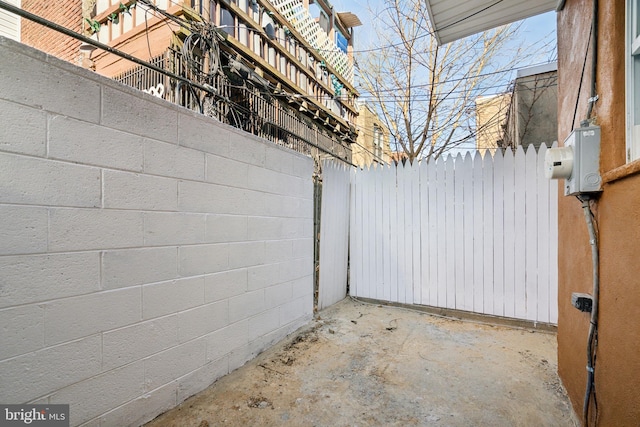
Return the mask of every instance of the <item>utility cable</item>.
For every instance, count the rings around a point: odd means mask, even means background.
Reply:
[[[182,81],[208,93],[213,93],[212,88],[193,82],[186,78],[156,66],[152,64],[95,40],[48,20],[17,7],[2,0],[0,0],[0,8],[34,22],[96,47],[120,57],[158,72],[180,81]]]
[[[591,88],[590,97],[588,101],[588,110],[585,121],[590,120],[593,111],[594,105],[597,100],[596,85],[597,59],[598,41],[598,0],[593,0],[593,11],[591,31],[593,39],[591,74]]]
[[[593,395],[594,405],[597,412],[597,404],[595,398],[595,355],[597,344],[598,316],[599,300],[599,253],[597,236],[594,225],[594,219],[593,214],[590,208],[590,198],[584,196],[580,198],[589,234],[592,256],[592,274],[593,278],[592,301],[592,305],[587,345],[587,380],[583,408],[583,418],[585,427],[589,426],[589,413],[590,403]]]
[[[572,122],[571,126],[574,128],[576,119],[579,102],[581,89],[582,87],[588,54],[591,43],[591,33],[593,30],[593,26],[591,26],[588,40],[583,63],[579,84],[577,93]]]

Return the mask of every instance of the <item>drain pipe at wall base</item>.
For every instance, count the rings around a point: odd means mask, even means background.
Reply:
[[[594,224],[593,214],[590,208],[590,202],[591,198],[583,196],[580,200],[582,201],[582,206],[589,234],[592,256],[593,283],[592,296],[592,303],[590,319],[590,323],[587,346],[587,381],[583,407],[583,418],[585,427],[589,426],[589,411],[592,395],[596,416],[596,425],[597,423],[597,403],[595,391],[595,355],[597,344],[598,322],[599,284],[599,254],[597,237]]]

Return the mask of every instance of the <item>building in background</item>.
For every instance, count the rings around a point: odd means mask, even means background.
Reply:
[[[558,107],[558,85],[557,62],[518,70],[516,78],[512,83],[512,87],[509,93],[476,98],[476,124],[477,128],[476,143],[477,149],[483,151],[488,150],[493,154],[498,147],[503,149],[534,146],[537,150],[543,143],[550,147],[557,139]]]
[[[353,156],[352,163],[361,167],[367,167],[376,164],[387,164],[391,162],[390,153],[390,139],[389,130],[375,112],[365,103],[359,109],[358,121],[357,122],[358,135],[356,143],[352,147]]]
[[[356,141],[357,91],[353,85],[353,28],[362,25],[357,16],[348,12],[337,12],[326,0],[140,0],[136,1],[96,0],[50,2],[24,0],[23,5],[26,10],[81,33],[92,36],[102,43],[185,78],[181,81],[99,49],[92,51],[77,40],[55,33],[27,20],[22,20],[23,41],[32,46],[157,96],[207,115],[318,159],[329,155],[351,162],[351,144]],[[31,31],[36,26],[41,34]]]
[[[52,29],[26,19],[21,19],[21,42],[30,46],[35,47],[45,52],[75,64],[81,66],[84,55],[79,49],[81,42]],[[22,0],[22,9],[47,19],[59,25],[79,33],[83,32],[82,8],[84,3],[80,0],[64,0],[53,2],[38,0]]]
[[[558,130],[558,80],[557,61],[539,66],[518,70],[511,94],[510,104],[506,114],[504,137],[499,143],[499,147],[515,149],[519,146],[526,148],[532,145],[537,149],[543,143],[549,147],[557,140]]]
[[[511,93],[480,97],[475,99],[476,121],[476,148],[484,155],[487,150],[492,156],[500,145],[504,137],[504,125],[506,120],[507,112],[511,103]]]

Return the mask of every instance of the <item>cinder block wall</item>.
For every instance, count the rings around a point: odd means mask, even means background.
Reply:
[[[137,425],[176,405],[239,366],[311,319],[313,302],[313,211],[312,160],[227,126],[116,83],[12,41],[0,37],[0,321],[0,403],[70,403],[72,425],[111,426]]]

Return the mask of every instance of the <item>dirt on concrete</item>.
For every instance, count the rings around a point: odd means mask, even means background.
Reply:
[[[347,299],[319,313],[312,323],[217,382],[207,389],[149,423],[148,427],[173,426],[185,427],[242,426],[553,426],[574,426],[569,403],[556,373],[556,334],[441,318],[402,308],[374,305]]]

